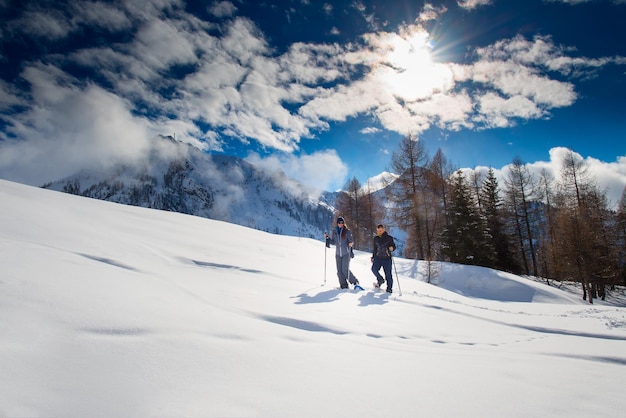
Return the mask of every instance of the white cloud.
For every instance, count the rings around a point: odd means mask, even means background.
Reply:
[[[382,131],[378,128],[374,127],[368,127],[361,129],[359,132],[366,135],[376,134]]]
[[[600,190],[606,190],[610,204],[615,207],[620,200],[623,191],[626,186],[626,155],[617,157],[616,162],[604,162],[590,156],[586,157],[574,152],[576,157],[583,161],[591,178],[595,179]],[[549,150],[550,160],[548,163],[540,162],[529,164],[530,168],[536,171],[538,167],[546,167],[552,172],[554,177],[558,179],[560,173],[562,168],[562,162],[570,150],[564,147],[556,147]]]
[[[227,17],[232,16],[237,12],[237,8],[232,2],[228,1],[222,1],[218,2],[214,2],[211,6],[210,4],[209,9],[210,13],[217,17]]]
[[[543,113],[532,101],[525,97],[520,95],[504,98],[493,93],[488,93],[478,98],[478,103],[480,107],[480,115],[476,118],[484,118],[480,121],[487,126],[500,128],[512,126],[514,117],[528,119],[541,117]]]
[[[573,84],[550,79],[545,76],[538,75],[534,69],[509,62],[480,61],[471,67],[471,76],[473,81],[496,89],[507,96],[521,95],[531,100],[539,106],[544,106],[548,108],[569,106],[577,99]]]
[[[30,90],[18,91],[0,83],[0,106],[11,107],[30,95],[33,99],[24,112],[3,117],[18,142],[34,141],[57,130],[84,132],[89,121],[65,119],[62,130],[50,115],[58,115],[57,104],[72,97],[75,102],[97,95],[119,112],[123,121],[155,133],[171,134],[173,130],[185,141],[213,150],[223,149],[225,141],[258,142],[261,146],[290,153],[298,151],[300,141],[328,128],[333,121],[342,121],[364,114],[373,116],[382,128],[402,134],[418,134],[434,126],[447,130],[476,129],[510,126],[521,120],[549,117],[551,109],[573,105],[578,96],[570,77],[588,74],[609,63],[624,64],[624,57],[587,58],[575,56],[575,51],[555,44],[550,37],[536,37],[531,40],[516,36],[470,52],[468,63],[440,62],[431,57],[429,33],[420,24],[404,25],[394,32],[374,32],[366,34],[357,42],[344,45],[295,43],[278,55],[256,25],[246,18],[236,17],[217,26],[186,13],[181,0],[143,0],[142,2],[126,1],[117,9],[110,3],[97,2],[92,5],[102,16],[102,22],[95,23],[93,10],[82,10],[69,22],[63,21],[63,12],[33,9],[9,25],[14,32],[22,18],[33,17],[35,22],[47,20],[39,29],[28,23],[21,31],[55,39],[67,36],[80,25],[95,24],[111,31],[122,30],[133,24],[129,41],[102,47],[94,46],[45,57],[48,65],[25,63],[23,76],[31,85]],[[68,63],[93,72],[91,87],[63,72]],[[417,22],[434,19],[448,10],[427,4]],[[215,13],[234,12],[232,2],[212,2]],[[367,19],[367,7],[356,1],[353,6]],[[488,2],[465,1],[462,7],[475,7]],[[82,116],[98,119],[98,113],[85,111]],[[177,67],[185,67],[184,76],[175,77]],[[68,141],[58,140],[58,146],[73,146]],[[550,75],[555,71],[562,73],[559,80]]]
[[[473,124],[471,120],[471,116],[474,110],[475,104],[466,91],[462,91],[458,94],[443,94],[441,93],[435,94],[427,101],[419,101],[412,103],[406,105],[412,113],[427,116],[442,129],[457,131],[463,128],[472,128]]]
[[[493,0],[457,0],[457,4],[461,7],[465,9],[471,10],[479,7],[489,5],[493,3]]]
[[[342,188],[345,183],[348,173],[348,169],[346,165],[335,150],[327,150],[306,154],[296,155],[283,153],[279,154],[274,154],[267,157],[262,157],[255,153],[251,153],[245,160],[270,172],[282,171],[289,177],[296,180],[309,187],[318,191],[331,190],[338,190]]]
[[[186,38],[185,34],[181,32],[173,25],[168,22],[160,20],[153,20],[142,26],[137,33],[135,40],[131,47],[131,51],[134,57],[149,67],[157,71],[166,69],[175,64],[188,64],[196,62],[196,57],[192,43]]]
[[[20,97],[20,92],[18,89],[2,80],[0,80],[0,111],[6,110],[18,105],[22,106],[26,106],[28,103],[24,98]],[[0,133],[1,138],[2,133]]]
[[[82,168],[104,166],[121,160],[129,162],[143,154],[149,139],[148,128],[145,121],[131,115],[128,103],[96,86],[89,85],[82,89],[61,85],[68,78],[63,73],[52,74],[47,67],[28,68],[26,76],[33,86],[34,106],[14,120],[10,133],[18,139],[0,141],[0,177],[33,184],[38,184],[72,174]]]
[[[606,191],[609,205],[615,209],[620,200],[626,184],[626,155],[617,157],[616,161],[612,162],[604,162],[590,156],[584,157],[578,153],[574,152],[575,156],[583,161],[590,177],[595,180],[598,187],[601,191]],[[571,150],[564,147],[554,147],[549,150],[549,161],[526,162],[525,164],[531,174],[537,179],[539,179],[542,171],[545,170],[553,181],[552,187],[557,187],[555,182],[559,181],[562,167],[562,163],[565,157]],[[493,169],[501,188],[503,187],[505,177],[510,165],[507,165],[499,169]],[[475,170],[484,174],[488,171],[488,167],[475,167]],[[462,169],[467,173],[473,169],[466,168]]]
[[[51,40],[63,39],[74,30],[72,23],[65,18],[65,16],[57,11],[49,11],[29,10],[24,13],[21,18],[9,24],[10,28],[14,31],[24,33],[35,38],[45,38]]]
[[[114,32],[132,28],[132,23],[131,18],[123,10],[101,1],[81,1],[70,3],[74,21],[81,24],[90,25],[107,29]]]
[[[419,15],[416,21],[421,22],[426,22],[437,19],[443,13],[447,12],[447,8],[445,6],[441,6],[437,7],[429,3],[426,3],[422,11]]]

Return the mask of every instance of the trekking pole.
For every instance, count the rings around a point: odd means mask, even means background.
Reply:
[[[397,283],[399,292],[399,296],[402,296],[402,293],[400,285],[399,276],[398,276],[396,267],[394,258],[392,255],[391,257],[394,268]]]
[[[326,239],[325,238],[324,247],[324,283],[321,285],[324,286],[326,285],[326,265],[327,253],[326,249],[327,249],[326,243]]]

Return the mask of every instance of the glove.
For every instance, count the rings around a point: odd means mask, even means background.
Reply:
[[[353,248],[351,246],[350,249],[350,258],[354,258]]]

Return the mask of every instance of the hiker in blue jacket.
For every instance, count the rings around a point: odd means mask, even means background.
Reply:
[[[358,285],[358,280],[351,273],[349,269],[350,260],[353,256],[353,237],[352,233],[345,224],[345,221],[343,217],[337,217],[337,226],[331,230],[331,234],[325,233],[326,245],[328,248],[332,243],[336,248],[336,262],[338,279],[339,279],[340,288],[348,288],[348,282],[354,285]]]

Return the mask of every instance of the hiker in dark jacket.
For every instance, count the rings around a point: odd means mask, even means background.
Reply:
[[[387,284],[386,289],[387,293],[392,293],[393,281],[391,270],[392,270],[392,257],[391,253],[396,249],[396,246],[392,236],[388,235],[383,224],[379,224],[377,227],[377,234],[374,238],[373,253],[371,258],[372,264],[372,271],[376,277],[377,281],[374,283],[374,287],[380,288],[386,279]],[[379,271],[382,266],[385,274],[385,280],[381,277]]]
[[[352,233],[345,224],[345,221],[343,217],[338,217],[337,222],[337,226],[331,230],[330,236],[326,233],[324,234],[326,239],[326,246],[329,248],[332,243],[336,248],[336,256],[337,273],[341,289],[348,288],[348,281],[355,285],[359,283],[357,279],[351,273],[349,269],[350,260],[353,255],[352,249],[353,243],[353,237]]]

